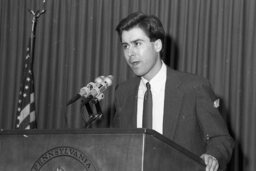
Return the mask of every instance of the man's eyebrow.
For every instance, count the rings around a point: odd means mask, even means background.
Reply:
[[[134,39],[136,40],[132,40],[131,43],[134,43],[140,41],[145,41],[142,39]],[[123,44],[129,44],[126,42],[120,42]]]

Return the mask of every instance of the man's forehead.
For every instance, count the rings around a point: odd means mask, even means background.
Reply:
[[[127,30],[124,30],[122,33],[122,42],[133,42],[139,40],[149,40],[149,38],[141,28],[137,27]]]

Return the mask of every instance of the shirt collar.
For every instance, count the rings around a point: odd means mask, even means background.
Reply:
[[[162,65],[160,70],[159,71],[149,82],[151,86],[152,91],[159,91],[164,87],[166,80],[167,67],[166,66],[164,62],[162,60]],[[143,83],[145,87],[147,82],[148,82],[145,78],[141,77],[142,83],[143,81]]]

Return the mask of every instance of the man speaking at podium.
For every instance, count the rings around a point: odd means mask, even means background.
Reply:
[[[206,171],[215,171],[220,168],[224,169],[231,157],[233,146],[233,140],[229,134],[224,120],[218,110],[218,100],[212,90],[209,82],[205,79],[195,75],[176,71],[166,66],[162,59],[162,55],[164,48],[165,32],[160,20],[156,16],[146,15],[140,12],[136,12],[129,15],[121,21],[116,28],[121,42],[125,59],[130,68],[138,76],[116,86],[115,99],[115,114],[112,123],[112,127],[125,128],[148,128],[153,129],[167,137],[202,158],[206,165]]]

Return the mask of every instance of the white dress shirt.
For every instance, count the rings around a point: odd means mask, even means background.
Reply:
[[[165,88],[167,69],[166,65],[162,62],[162,66],[158,73],[152,78],[149,82],[151,86],[151,89],[153,101],[153,106],[152,113],[153,111],[152,124],[152,129],[162,134],[163,132],[163,120],[164,108]],[[142,77],[141,78],[141,79],[138,92],[137,111],[137,128],[142,128],[143,108],[144,95],[147,88],[146,89],[146,84],[148,81]]]

